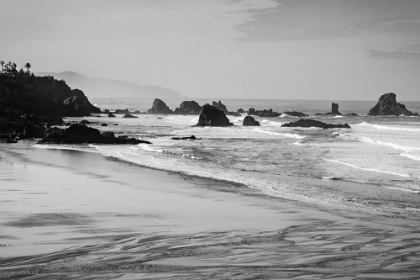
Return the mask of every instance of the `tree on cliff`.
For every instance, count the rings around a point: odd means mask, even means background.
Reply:
[[[23,66],[27,69],[27,73],[30,73],[30,71],[29,71],[31,67],[31,64],[29,63],[27,63]]]

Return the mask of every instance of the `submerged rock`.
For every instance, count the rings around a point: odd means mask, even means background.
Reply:
[[[325,129],[336,128],[351,128],[347,123],[343,124],[330,124],[324,123],[320,121],[309,119],[300,119],[299,121],[287,123],[282,125],[282,127],[304,127],[308,128],[311,127],[316,127]]]
[[[246,116],[243,121],[243,126],[260,126],[260,123],[254,119],[254,118],[250,116]]]
[[[112,134],[103,132],[102,135],[99,130],[92,128],[86,126],[81,124],[72,124],[71,126],[60,133],[54,133],[47,136],[38,142],[38,144],[99,144],[138,144],[142,143],[151,144],[150,142],[137,139],[133,138],[114,138]]]
[[[295,117],[306,117],[309,116],[301,112],[293,111],[287,111],[285,112],[284,113],[284,114]]]
[[[152,114],[172,114],[173,112],[162,100],[158,99],[154,99],[154,101],[151,109],[148,110],[147,113]]]
[[[198,122],[195,126],[231,126],[233,125],[226,116],[224,112],[214,107],[209,104],[205,104],[201,110]]]
[[[130,114],[126,114],[121,118],[137,118],[139,117]]]
[[[381,96],[378,101],[376,105],[371,109],[369,111],[368,115],[372,116],[383,115],[393,115],[398,116],[402,115],[411,116],[419,116],[419,114],[418,113],[414,113],[406,109],[405,105],[401,104],[396,101],[396,94],[394,93],[386,93]]]
[[[193,135],[192,135],[188,137],[172,137],[171,140],[196,140],[197,138]]]
[[[183,101],[180,105],[180,107],[175,109],[174,113],[176,114],[187,115],[199,115],[201,111],[202,108],[197,102],[193,101]]]

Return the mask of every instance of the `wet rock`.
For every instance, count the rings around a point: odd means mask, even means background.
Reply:
[[[347,123],[343,124],[330,124],[324,123],[320,121],[309,119],[300,119],[299,121],[287,123],[282,125],[282,127],[305,127],[307,128],[312,127],[316,127],[325,129],[338,128],[351,128]]]
[[[116,138],[111,136],[111,134],[107,134],[106,136],[102,135],[99,130],[80,124],[72,124],[69,128],[65,129],[62,133],[54,133],[47,136],[38,142],[38,144],[98,144],[137,144],[144,143],[151,144],[150,142],[128,137],[124,138],[120,137]]]
[[[231,126],[233,125],[226,116],[224,112],[214,107],[209,104],[205,104],[201,110],[198,122],[195,126]]]
[[[117,117],[112,113],[108,113],[108,117]]]
[[[239,114],[241,114],[245,113],[244,109],[240,108],[237,110],[238,115]]]
[[[192,135],[188,137],[172,137],[171,140],[196,140],[197,138],[193,135]]]
[[[137,118],[139,117],[130,114],[126,114],[121,118]]]
[[[309,116],[301,112],[295,111],[287,111],[285,112],[284,113],[284,114],[294,117],[307,117]]]
[[[180,104],[179,108],[176,108],[174,112],[175,114],[188,115],[199,115],[201,111],[202,108],[197,102],[193,101],[184,101]]]
[[[254,119],[254,118],[250,116],[246,116],[244,119],[243,124],[243,126],[260,126],[260,123]]]
[[[391,115],[398,116],[402,115],[409,116],[419,116],[419,114],[418,113],[414,113],[406,109],[405,105],[401,104],[396,101],[396,94],[394,93],[386,93],[380,97],[376,105],[369,111],[368,115],[372,116],[385,115]]]
[[[147,111],[147,113],[152,114],[172,114],[173,112],[163,101],[159,99],[155,99],[153,103],[152,108]]]
[[[220,100],[217,102],[213,101],[212,104],[213,107],[217,108],[217,109],[222,111],[226,114],[230,113],[229,112],[227,109],[227,108]]]
[[[127,109],[116,109],[114,113],[115,114],[128,114],[131,112]]]

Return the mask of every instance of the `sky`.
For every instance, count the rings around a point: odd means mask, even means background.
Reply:
[[[398,100],[420,101],[420,0],[59,0],[0,0],[0,60],[16,62],[19,67],[30,61],[34,72],[51,72],[74,71],[90,77],[106,78],[129,81],[142,85],[154,85],[171,89],[191,98],[291,99],[330,100],[376,100],[385,92],[396,92]]]

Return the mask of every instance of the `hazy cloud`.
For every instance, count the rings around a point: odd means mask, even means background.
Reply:
[[[420,36],[420,1],[416,0],[320,0],[276,0],[277,5],[272,8],[255,10],[251,11],[253,15],[250,19],[236,27],[246,35],[240,40],[247,41],[281,41],[330,39],[346,37],[377,35],[375,34]]]

